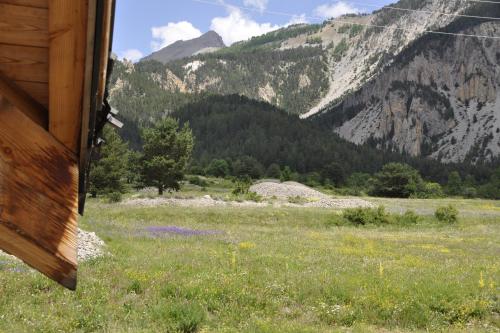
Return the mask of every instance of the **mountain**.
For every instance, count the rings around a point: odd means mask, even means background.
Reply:
[[[165,64],[171,61],[189,57],[196,55],[215,51],[225,47],[225,45],[220,35],[213,31],[209,31],[198,38],[186,41],[178,41],[142,59],[141,61],[155,60]]]
[[[143,122],[172,111],[182,104],[180,100],[206,94],[230,95],[239,94],[270,103],[292,114],[298,114],[306,121],[316,122],[332,133],[356,144],[369,143],[379,148],[414,156],[423,156],[446,162],[469,162],[492,161],[500,156],[500,40],[450,35],[500,36],[500,26],[492,19],[472,19],[460,15],[500,17],[500,5],[492,3],[465,2],[461,0],[402,0],[388,8],[384,8],[369,15],[349,15],[317,25],[295,25],[238,43],[210,54],[202,54],[172,61],[164,65],[150,61],[132,65],[115,75],[112,101],[125,105],[127,100],[134,100],[138,112],[132,116]],[[144,108],[141,103],[152,106],[150,95],[162,94],[177,96],[175,105],[170,101],[160,106]],[[443,34],[428,34],[429,29]]]

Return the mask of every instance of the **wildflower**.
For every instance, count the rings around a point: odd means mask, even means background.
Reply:
[[[483,277],[483,272],[480,272],[479,286],[481,289],[484,288],[485,284]]]
[[[495,285],[492,279],[490,277],[489,284],[489,288],[493,290],[495,287]]]
[[[381,262],[379,262],[379,273],[380,277],[383,277],[384,275],[384,268]]]
[[[243,250],[245,250],[252,249],[256,247],[256,244],[252,242],[243,242],[239,244],[239,248]]]

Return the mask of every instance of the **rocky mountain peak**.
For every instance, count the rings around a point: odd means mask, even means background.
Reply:
[[[197,38],[185,41],[180,40],[142,59],[142,61],[155,60],[165,64],[172,61],[190,57],[197,54],[204,53],[208,53],[225,47],[222,37],[214,31],[210,31]]]

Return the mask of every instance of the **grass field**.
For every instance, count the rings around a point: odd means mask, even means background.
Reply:
[[[426,216],[415,226],[356,227],[343,224],[340,212],[324,209],[278,208],[182,208],[168,207],[144,208],[90,201],[85,216],[81,221],[84,229],[95,231],[107,242],[109,256],[80,265],[78,290],[74,293],[65,290],[22,265],[0,258],[0,332],[95,332],[345,332],[498,332],[500,323],[499,287],[500,283],[500,203],[492,201],[468,200],[452,201],[463,211],[457,225],[442,225],[429,214],[436,207],[449,201],[369,199],[394,211],[412,208]],[[147,227],[176,226],[174,234],[151,233]]]

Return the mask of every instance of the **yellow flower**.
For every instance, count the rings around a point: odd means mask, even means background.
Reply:
[[[239,248],[242,250],[246,250],[255,248],[256,246],[256,244],[252,242],[243,242],[239,244]]]
[[[384,268],[381,262],[379,264],[379,273],[380,277],[383,277],[384,275]]]
[[[479,286],[481,289],[485,287],[485,283],[483,277],[483,272],[480,273]]]

